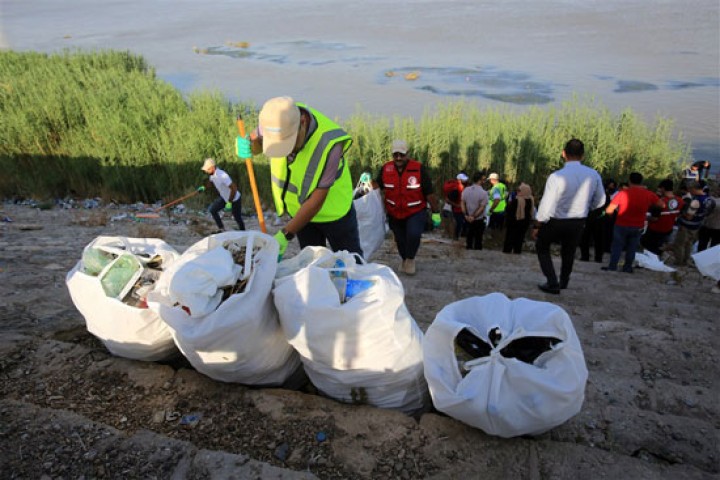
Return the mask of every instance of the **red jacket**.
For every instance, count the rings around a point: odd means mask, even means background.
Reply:
[[[382,171],[382,180],[384,188],[385,203],[387,214],[394,218],[399,220],[404,219],[416,213],[425,209],[427,201],[422,191],[421,174],[421,164],[415,160],[408,160],[401,176],[392,161],[385,164]]]
[[[464,189],[464,185],[460,180],[456,179],[452,179],[446,181],[443,186],[443,191],[446,203],[451,203],[452,211],[456,213],[462,213],[461,198],[462,192]],[[451,194],[454,198],[450,198]],[[452,192],[457,192],[453,195]],[[457,205],[453,204],[456,203]]]
[[[663,209],[659,218],[657,221],[652,221],[648,223],[648,230],[661,233],[667,233],[671,232],[678,216],[683,207],[684,202],[681,197],[675,195],[672,197],[663,196],[659,198],[664,204]]]

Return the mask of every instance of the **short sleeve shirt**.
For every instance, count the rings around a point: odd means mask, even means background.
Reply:
[[[613,199],[610,203],[618,206],[617,211],[618,212],[615,225],[625,227],[632,227],[643,228],[649,208],[659,200],[658,196],[654,193],[641,186],[634,186],[624,190],[620,191]]]

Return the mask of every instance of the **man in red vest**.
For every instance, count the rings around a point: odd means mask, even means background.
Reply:
[[[408,148],[406,142],[402,140],[395,140],[392,145],[392,153],[393,159],[384,164],[376,178],[377,185],[384,192],[384,201],[390,228],[393,232],[398,251],[402,259],[400,271],[408,275],[416,274],[415,257],[420,245],[422,232],[424,231],[427,217],[426,210],[429,201],[432,209],[432,222],[435,227],[439,226],[441,222],[437,198],[434,193],[431,178],[421,163],[407,156]]]

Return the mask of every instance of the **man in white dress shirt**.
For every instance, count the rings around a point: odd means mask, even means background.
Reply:
[[[601,177],[597,171],[581,163],[584,157],[584,145],[579,139],[571,139],[566,144],[562,154],[565,164],[563,168],[551,174],[547,179],[544,192],[539,205],[536,222],[532,234],[536,242],[536,248],[540,267],[546,278],[546,283],[537,286],[546,293],[559,294],[561,289],[567,288],[572,270],[576,249],[589,211],[603,206],[605,201],[605,193]],[[550,245],[555,242],[561,243],[561,269],[559,282],[554,268],[550,251]]]

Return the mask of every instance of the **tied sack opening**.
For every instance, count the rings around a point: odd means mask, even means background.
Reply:
[[[490,356],[492,350],[497,347],[502,339],[501,329],[495,327],[488,332],[489,343],[472,333],[469,329],[465,328],[459,331],[455,339],[456,354],[460,363],[484,357]],[[514,358],[529,364],[534,364],[535,360],[542,354],[553,349],[561,340],[555,337],[539,336],[528,336],[513,340],[499,351],[500,355],[507,358]],[[467,373],[470,368],[462,367],[463,375]]]

